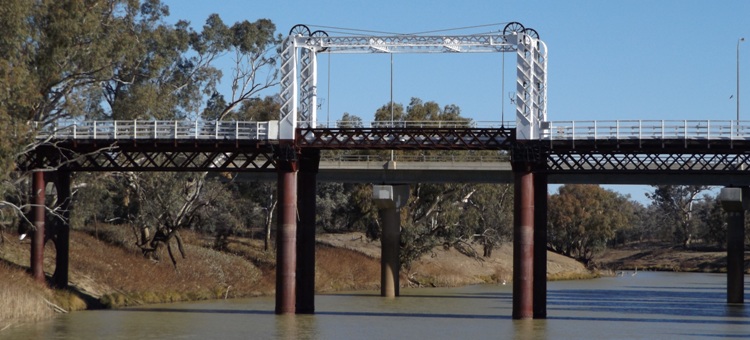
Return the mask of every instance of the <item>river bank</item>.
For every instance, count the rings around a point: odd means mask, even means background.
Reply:
[[[225,252],[211,249],[213,239],[185,231],[182,236],[186,244],[186,259],[179,258],[175,267],[164,250],[160,261],[146,260],[132,241],[132,230],[122,226],[99,225],[92,229],[71,231],[70,252],[70,290],[55,290],[33,282],[28,275],[30,245],[28,239],[20,242],[14,233],[6,234],[0,248],[0,291],[5,292],[0,307],[0,329],[22,322],[52,317],[50,310],[64,312],[85,309],[112,308],[155,303],[248,297],[275,294],[275,251],[264,251],[262,240],[245,238],[229,238]],[[316,257],[316,291],[321,293],[345,290],[375,290],[379,288],[380,279],[379,242],[368,241],[361,233],[346,234],[325,234],[319,236]],[[490,258],[471,258],[453,249],[436,248],[402,271],[402,285],[414,287],[441,287],[483,283],[509,283],[512,276],[512,247],[505,245],[496,250]],[[571,259],[550,253],[548,276],[552,279],[590,278],[594,275],[581,264]],[[45,249],[45,271],[48,276],[54,271],[54,248],[49,242]]]

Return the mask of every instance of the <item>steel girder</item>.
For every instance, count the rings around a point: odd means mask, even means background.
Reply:
[[[297,130],[296,142],[299,148],[330,149],[383,149],[406,150],[509,150],[515,140],[515,129],[511,128],[482,129],[470,128],[301,128]]]
[[[546,168],[548,173],[606,173],[615,175],[619,173],[665,174],[674,173],[727,173],[750,173],[750,143],[742,141],[687,141],[680,139],[630,143],[595,141],[578,141],[573,148],[569,142],[566,148],[559,144],[552,148],[548,145],[544,146],[545,150]]]
[[[40,145],[36,150],[20,160],[18,167],[23,170],[64,168],[70,171],[224,171],[235,172],[258,171],[275,171],[276,165],[275,154],[278,148],[276,145],[270,144],[239,146],[235,144],[176,144],[172,142],[156,143],[114,143],[110,144],[92,143],[61,143]]]

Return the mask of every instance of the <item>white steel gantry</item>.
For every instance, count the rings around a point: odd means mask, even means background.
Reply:
[[[310,34],[308,29],[306,33],[293,33],[283,41],[281,57],[281,95],[282,103],[279,127],[279,140],[294,140],[294,130],[298,127],[316,127],[317,117],[316,113],[317,59],[317,53],[502,53],[515,52],[517,56],[516,113],[517,140],[534,140],[542,137],[541,130],[546,127],[547,115],[547,48],[545,43],[538,39],[535,31],[531,30],[487,34],[426,36],[420,35],[368,36],[328,36],[325,32],[317,31]]]

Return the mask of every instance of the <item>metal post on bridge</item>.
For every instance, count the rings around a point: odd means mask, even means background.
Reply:
[[[547,314],[547,227],[548,218],[547,220],[548,179],[545,173],[537,172],[533,174],[534,196],[534,233],[533,238],[534,242],[533,249],[533,318],[538,319],[546,318]]]
[[[278,173],[277,193],[279,197],[276,241],[277,245],[276,289],[275,314],[294,314],[296,305],[296,238],[297,226],[296,222],[297,204],[297,169],[298,163],[294,149],[291,144],[281,144],[276,152],[277,169]]]
[[[721,189],[719,197],[723,208],[726,212],[727,230],[727,303],[744,303],[744,248],[745,234],[744,227],[745,211],[750,204],[750,200],[745,200],[744,197],[750,195],[749,188],[726,187]]]
[[[532,171],[532,164],[525,162],[518,162],[513,164],[514,177],[514,220],[513,243],[513,294],[512,315],[513,319],[529,319],[534,317],[534,300],[533,296],[534,288],[534,196],[534,175]]]
[[[55,270],[52,276],[52,284],[58,288],[67,288],[69,275],[70,223],[71,192],[70,188],[71,180],[71,173],[68,171],[60,170],[55,173],[55,188],[56,186],[59,215],[52,224],[50,232],[51,237],[55,245],[56,254],[55,261]]]
[[[297,230],[296,279],[296,314],[313,314],[315,309],[314,299],[315,289],[315,235],[317,174],[320,160],[320,150],[312,149],[304,149],[300,155],[297,187],[298,193],[297,202],[300,218]]]
[[[32,276],[36,282],[45,283],[45,276],[43,268],[45,233],[45,218],[46,214],[45,199],[45,188],[46,184],[44,171],[37,170],[32,173],[32,195],[33,205],[31,211],[32,218],[31,218],[34,228],[31,235],[31,245],[30,264]]]

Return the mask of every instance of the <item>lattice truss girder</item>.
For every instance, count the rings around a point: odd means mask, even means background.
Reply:
[[[281,98],[282,102],[279,132],[279,140],[291,140],[294,136],[294,129],[298,127],[315,127],[317,120],[316,112],[317,102],[317,53],[486,53],[491,52],[496,53],[513,52],[517,53],[517,84],[516,105],[518,138],[524,140],[534,140],[539,138],[542,122],[547,121],[547,49],[545,43],[525,33],[499,34],[436,36],[400,35],[392,36],[349,36],[339,37],[317,36],[289,36],[283,41],[281,76]]]
[[[574,172],[619,172],[662,173],[675,171],[686,172],[750,172],[750,154],[740,153],[661,153],[629,152],[622,153],[570,152],[557,152],[547,154],[546,159],[547,170],[551,173]]]
[[[19,162],[19,168],[23,169],[63,167],[71,171],[225,171],[274,171],[276,167],[273,150],[269,148],[240,148],[230,149],[225,147],[209,149],[193,148],[175,148],[171,150],[140,148],[119,148],[115,146],[111,147],[97,148],[76,147],[68,148],[57,146],[53,148],[39,147],[34,155]]]
[[[510,128],[502,129],[445,128],[324,128],[298,128],[297,145],[301,148],[332,149],[388,149],[451,150],[509,150],[515,139],[515,130]]]

